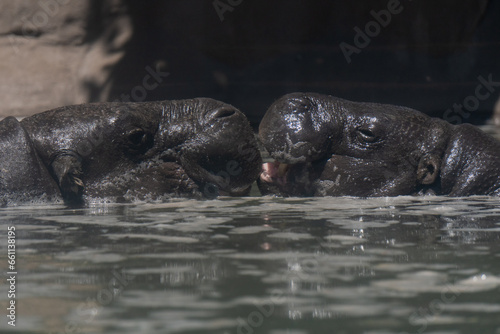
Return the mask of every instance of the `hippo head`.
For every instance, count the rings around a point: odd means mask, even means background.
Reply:
[[[257,179],[262,163],[254,133],[246,117],[232,106],[206,97],[186,100],[133,103],[97,103],[59,108],[23,119],[22,124],[30,135],[36,150],[58,184],[65,201],[71,204],[89,200],[108,198],[124,201],[132,201],[136,199],[160,199],[166,197],[181,197],[212,198],[218,195],[246,195],[250,190],[251,184]]]
[[[443,121],[433,119],[417,111],[408,108],[371,103],[357,103],[329,96],[312,93],[293,93],[280,98],[268,110],[259,126],[259,138],[274,161],[264,164],[259,183],[262,194],[279,194],[288,196],[392,196],[431,191],[438,178],[443,153],[448,141],[448,124]]]
[[[102,175],[96,175],[93,182],[89,182],[94,188],[88,187],[87,193],[95,197],[104,193],[117,194],[124,194],[126,198],[156,198],[164,196],[207,198],[212,198],[222,195],[238,196],[248,194],[252,184],[259,175],[261,160],[254,134],[245,116],[237,109],[230,105],[206,97],[187,100],[154,102],[130,105],[127,114],[127,118],[123,117],[121,122],[115,122],[115,127],[128,129],[120,131],[123,143],[120,149],[126,148],[126,156],[118,158],[119,165],[108,162],[108,166],[114,166],[106,176],[108,188],[103,190]],[[136,122],[148,115],[142,122]]]
[[[237,109],[231,105],[207,98],[200,98],[190,100],[172,101],[162,109],[161,118],[154,140],[156,144],[146,155],[147,157],[156,156],[163,162],[178,164],[185,172],[188,178],[193,180],[199,190],[206,197],[213,197],[218,194],[227,195],[242,195],[248,193],[252,184],[258,177],[261,163],[261,159],[254,133],[245,116]]]

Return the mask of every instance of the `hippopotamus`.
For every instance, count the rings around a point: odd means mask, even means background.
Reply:
[[[367,197],[409,195],[439,195],[458,196],[481,195],[500,196],[500,142],[486,134],[476,127],[468,124],[453,125],[443,120],[430,117],[418,111],[405,107],[385,104],[354,102],[331,96],[314,93],[293,93],[281,97],[269,107],[259,126],[259,139],[274,161],[264,163],[258,183],[262,193],[286,196],[344,196]]]
[[[207,98],[150,102],[125,102],[95,103],[67,106],[39,113],[19,121],[11,117],[0,122],[0,192],[4,203],[33,201],[34,198],[59,196],[68,204],[81,204],[103,199],[114,201],[153,200],[174,197],[212,198],[218,195],[240,196],[248,193],[252,184],[258,176],[262,162],[254,132],[244,114],[231,105]]]

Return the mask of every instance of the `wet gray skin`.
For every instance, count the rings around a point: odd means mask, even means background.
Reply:
[[[27,132],[14,117],[8,117],[0,122],[0,206],[5,206],[12,203],[24,202],[28,202],[33,199],[39,199],[44,198],[50,200],[57,198],[59,193],[57,185],[54,181],[38,156],[35,150]]]
[[[206,97],[187,100],[135,103],[99,103],[68,106],[48,111],[23,119],[18,127],[29,136],[32,160],[40,161],[42,166],[31,163],[25,164],[15,159],[2,159],[2,170],[22,168],[39,171],[45,168],[54,179],[39,177],[37,183],[39,189],[52,189],[55,181],[65,202],[69,204],[81,204],[89,199],[110,198],[117,201],[126,201],[172,197],[212,198],[218,195],[244,195],[248,193],[253,182],[259,175],[261,160],[253,132],[245,116],[232,106]],[[26,199],[30,194],[23,195],[22,179],[14,179],[4,183],[2,191],[5,197]],[[9,139],[10,134],[7,130],[0,141],[4,148],[10,147],[16,156],[26,153],[26,145],[18,147],[18,141]],[[14,193],[7,193],[14,188],[11,184],[21,184]]]
[[[264,164],[258,184],[262,193],[289,196],[390,196],[420,194],[431,194],[455,196],[482,195],[500,195],[500,142],[470,124],[453,125],[408,108],[391,105],[353,102],[330,96],[313,93],[294,93],[282,97],[269,108],[259,127],[259,137],[266,149],[276,161]]]

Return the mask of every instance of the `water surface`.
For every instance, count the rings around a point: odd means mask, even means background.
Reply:
[[[343,198],[295,198],[249,197],[202,201],[180,200],[157,204],[103,205],[74,210],[58,206],[12,208],[1,209],[1,271],[7,273],[7,227],[16,226],[17,277],[16,288],[17,317],[16,327],[7,325],[7,284],[0,285],[0,332],[5,333],[267,333],[273,334],[358,333],[374,334],[389,333],[500,333],[500,199],[485,197],[457,198],[435,197],[404,197],[365,199]]]

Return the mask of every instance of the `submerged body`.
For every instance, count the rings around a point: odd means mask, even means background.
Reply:
[[[280,98],[268,110],[259,127],[259,138],[275,161],[264,164],[258,185],[263,194],[278,194],[288,196],[390,196],[420,194],[430,194],[456,196],[483,195],[500,195],[500,142],[471,125],[453,125],[408,108],[391,105],[353,102],[330,96],[313,93],[293,93]]]
[[[253,132],[245,116],[233,106],[207,98],[185,100],[133,103],[97,103],[69,106],[51,110],[23,119],[18,126],[25,131],[41,165],[23,166],[35,170],[46,170],[51,177],[45,181],[56,185],[64,201],[71,204],[84,202],[90,199],[108,199],[114,201],[131,201],[137,199],[161,199],[165,197],[185,197],[212,198],[219,194],[230,195],[240,195],[248,193],[252,182],[257,178],[261,162]],[[15,198],[24,191],[21,186],[16,196],[10,190],[12,184],[22,184],[22,179],[14,179],[0,186],[4,196]],[[15,169],[17,163],[6,158],[1,161],[2,168]],[[20,154],[27,150],[13,141],[9,146]],[[7,132],[1,135],[7,139],[11,134]]]

